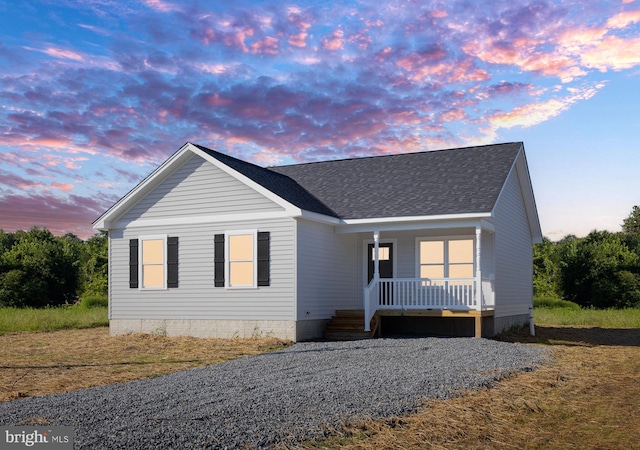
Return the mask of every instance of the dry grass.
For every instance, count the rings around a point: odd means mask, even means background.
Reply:
[[[536,338],[516,333],[502,338],[510,341],[542,344],[552,346],[556,361],[533,372],[521,373],[497,383],[494,387],[465,393],[453,399],[428,401],[418,414],[381,421],[353,424],[341,435],[326,441],[308,443],[305,447],[353,449],[622,449],[638,448],[640,440],[640,329],[615,329],[538,326]]]
[[[230,339],[201,339],[185,337],[166,337],[144,334],[127,335],[110,337],[107,327],[98,328],[31,333],[25,332],[0,335],[0,402],[19,398],[61,392],[155,376],[177,371],[221,362],[285,347],[288,343],[272,338]]]
[[[305,447],[318,448],[372,449],[622,449],[637,448],[640,441],[640,329],[607,329],[603,328],[538,326],[535,339],[521,332],[503,336],[504,340],[549,346],[554,350],[555,361],[533,372],[517,374],[486,389],[462,393],[457,398],[428,401],[418,414],[348,425],[345,431],[326,441],[306,443]],[[275,339],[216,339],[172,338],[150,335],[133,335],[110,337],[106,328],[81,330],[69,330],[46,333],[19,333],[0,336],[0,400],[65,391],[147,377],[223,361],[280,348],[288,344]]]

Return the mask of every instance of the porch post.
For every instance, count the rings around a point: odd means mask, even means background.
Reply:
[[[374,230],[373,234],[374,242],[374,268],[373,279],[376,280],[379,278],[379,238],[380,233],[381,232]]]
[[[481,267],[481,228],[478,224],[476,227],[476,281],[477,286],[475,296],[476,294],[477,315],[475,318],[475,338],[481,338],[482,336],[482,297],[482,282],[480,265]]]
[[[479,225],[476,228],[476,275],[475,273],[476,281],[476,293],[475,291],[476,299],[476,303],[478,310],[482,310],[482,295],[481,288],[482,290],[481,267],[481,237],[482,231]]]

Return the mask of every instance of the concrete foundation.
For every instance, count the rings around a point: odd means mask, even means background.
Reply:
[[[202,338],[232,338],[273,337],[293,341],[300,341],[321,338],[328,319],[320,320],[292,321],[280,320],[216,320],[194,319],[110,319],[110,335],[116,335],[138,333],[156,334],[166,336],[190,336]]]
[[[239,338],[262,337],[276,337],[282,339],[296,341],[296,321],[242,320],[211,320],[189,319],[111,319],[110,324],[110,334],[115,335],[135,333],[145,333],[169,336],[190,336],[204,338]]]

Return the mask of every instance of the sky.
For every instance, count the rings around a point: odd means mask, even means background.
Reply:
[[[58,234],[73,233],[85,239],[95,233],[90,224],[186,142],[193,142],[263,166],[523,141],[543,233],[553,241],[570,234],[584,236],[594,229],[616,231],[640,199],[640,1],[626,0],[489,0],[406,1],[400,0],[285,1],[71,0],[0,0],[0,228],[7,232],[39,226]]]

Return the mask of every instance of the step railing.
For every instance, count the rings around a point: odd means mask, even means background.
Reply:
[[[385,310],[427,309],[481,310],[494,307],[494,288],[492,279],[483,278],[480,287],[476,278],[428,278],[408,279],[374,278],[364,291],[365,331],[369,331],[369,322],[378,310]],[[480,296],[476,295],[479,288]]]

